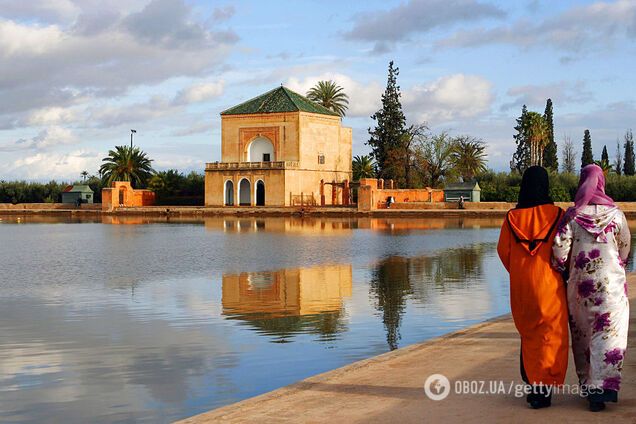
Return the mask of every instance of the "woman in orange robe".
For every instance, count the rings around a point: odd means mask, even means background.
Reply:
[[[510,275],[510,293],[511,309],[515,325],[521,337],[521,372],[523,380],[533,388],[526,400],[535,409],[550,406],[553,385],[563,385],[567,368],[568,356],[568,313],[565,286],[560,274],[551,267],[552,244],[558,223],[564,212],[553,203],[549,195],[549,183],[547,171],[538,165],[527,169],[523,175],[517,207],[509,211],[502,227],[497,250],[500,258]]]

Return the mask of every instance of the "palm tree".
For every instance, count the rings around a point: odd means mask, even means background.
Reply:
[[[155,173],[151,165],[152,159],[149,159],[146,153],[142,151],[137,147],[121,146],[116,146],[114,150],[110,150],[107,157],[102,160],[103,163],[99,170],[100,175],[105,185],[109,186],[114,181],[129,181],[133,187],[138,188],[145,186],[150,177]]]
[[[81,177],[82,175],[83,182],[85,182],[89,174],[88,171],[85,170],[80,173]]]
[[[148,188],[154,191],[160,197],[164,197],[175,196],[180,190],[183,184],[185,177],[177,169],[169,169],[171,170],[157,172],[148,180]]]
[[[527,129],[528,139],[530,143],[531,150],[530,155],[530,166],[537,165],[542,166],[544,149],[549,140],[548,135],[549,130],[546,122],[542,115],[536,112],[528,112],[527,117]]]
[[[372,178],[375,176],[374,167],[374,163],[372,159],[367,155],[361,156],[355,156],[352,162],[353,180],[358,181],[362,178]]]
[[[342,117],[344,117],[349,104],[348,95],[344,93],[343,88],[338,86],[334,81],[330,80],[328,81],[320,81],[305,94],[307,98],[337,113]]]
[[[594,162],[594,163],[600,167],[605,175],[606,175],[613,170],[613,165],[609,163],[609,159],[601,159],[603,160],[598,160]]]
[[[487,156],[485,152],[485,143],[480,139],[468,136],[460,136],[455,139],[453,145],[451,155],[451,160],[457,171],[464,181],[471,181],[476,175],[486,171],[486,161]]]

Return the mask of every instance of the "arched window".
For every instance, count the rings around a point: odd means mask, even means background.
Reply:
[[[250,143],[248,147],[247,157],[249,162],[264,162],[275,161],[274,151],[274,147],[271,141],[265,137],[259,136]]]
[[[255,196],[256,202],[256,206],[265,206],[265,185],[263,181],[259,180],[256,184],[256,191]]]
[[[228,180],[225,182],[224,197],[224,205],[227,206],[233,206],[234,204],[234,185],[232,180]]]

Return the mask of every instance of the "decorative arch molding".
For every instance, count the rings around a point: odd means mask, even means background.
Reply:
[[[271,127],[255,127],[239,128],[239,154],[240,162],[249,162],[249,146],[252,141],[260,137],[268,138],[274,147],[274,156],[276,159],[280,158],[280,127],[276,126]]]

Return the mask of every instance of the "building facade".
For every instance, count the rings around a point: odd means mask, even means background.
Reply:
[[[93,192],[89,185],[74,185],[72,186],[67,186],[62,193],[62,203],[77,203],[78,201],[81,203],[87,203],[92,204],[94,199],[93,198]]]
[[[207,163],[205,171],[205,206],[291,206],[342,203],[342,184],[351,179],[352,143],[351,129],[342,127],[339,115],[282,86],[221,113],[221,162]],[[321,193],[322,181],[328,184],[329,189],[337,192]]]

